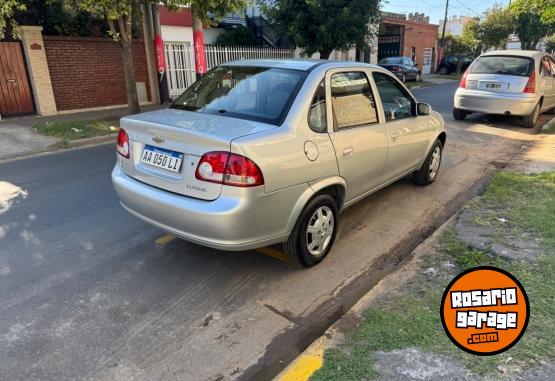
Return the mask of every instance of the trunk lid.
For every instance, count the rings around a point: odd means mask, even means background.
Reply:
[[[214,200],[220,196],[222,185],[198,180],[194,177],[199,160],[203,154],[210,151],[230,151],[230,144],[233,139],[277,127],[276,126],[217,115],[173,109],[165,109],[126,117],[121,119],[121,126],[129,135],[130,159],[121,159],[121,166],[124,173],[133,178],[144,183],[175,193],[205,200]],[[165,153],[169,151],[178,153],[182,160],[179,170],[175,172],[142,162],[144,151],[148,145],[151,149],[156,148]]]
[[[529,77],[524,76],[520,76],[497,74],[467,74],[467,79],[466,88],[472,90],[477,90],[495,93],[522,93],[528,81]]]

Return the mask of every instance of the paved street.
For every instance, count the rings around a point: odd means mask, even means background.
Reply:
[[[428,102],[446,118],[448,132],[446,155],[437,183],[425,188],[416,186],[408,179],[400,181],[345,211],[334,251],[320,266],[306,270],[298,270],[272,257],[255,251],[234,253],[216,251],[165,236],[163,232],[131,216],[119,206],[110,182],[110,173],[116,154],[113,144],[0,163],[0,380],[65,380],[88,379],[190,380],[267,379],[274,375],[388,272],[406,259],[411,250],[470,197],[487,174],[505,163],[526,144],[532,133],[502,118],[488,121],[478,114],[459,124],[450,117],[453,95],[458,82],[414,90],[420,100]]]

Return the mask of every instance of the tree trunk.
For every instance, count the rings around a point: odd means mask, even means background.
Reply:
[[[332,50],[322,50],[324,51],[320,51],[320,59],[329,59],[330,54],[331,56]]]
[[[131,42],[127,42],[122,39],[118,43],[123,63],[124,75],[126,87],[127,96],[129,113],[132,114],[140,113],[141,111],[139,103],[135,79],[135,73],[133,60],[132,53],[132,47]]]

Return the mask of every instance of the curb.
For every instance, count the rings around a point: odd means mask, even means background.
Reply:
[[[38,151],[12,155],[8,157],[0,157],[0,163],[4,163],[18,160],[28,158],[51,154],[61,151],[76,150],[76,149],[87,148],[112,143],[116,143],[117,134],[106,135],[81,139],[71,141],[67,141],[67,146],[62,148],[54,146],[64,140],[60,140],[59,142]]]
[[[455,223],[457,213],[455,213],[430,236],[413,250],[412,258],[398,270],[389,274],[379,282],[365,295],[344,315],[331,326],[299,355],[281,372],[275,377],[273,381],[307,381],[319,369],[323,366],[325,350],[336,346],[342,342],[346,333],[357,327],[362,319],[363,314],[373,303],[379,297],[403,285],[403,280],[411,276],[417,268],[418,263],[430,250],[437,242],[442,233]]]

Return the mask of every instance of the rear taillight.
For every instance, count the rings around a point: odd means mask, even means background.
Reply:
[[[535,93],[536,85],[536,81],[535,70],[530,76],[525,87],[523,91],[525,93]]]
[[[258,166],[251,160],[243,156],[231,153],[223,152],[210,152],[203,155],[199,162],[194,176],[199,180],[233,186],[244,187],[251,187],[264,184],[263,176]]]
[[[459,88],[466,88],[467,77],[467,73],[466,70],[462,77],[459,85]]]
[[[392,66],[390,70],[390,71],[395,72],[399,71],[402,69],[398,66]]]
[[[118,134],[117,143],[117,153],[126,158],[129,158],[129,139],[127,133],[122,129],[120,129]]]

